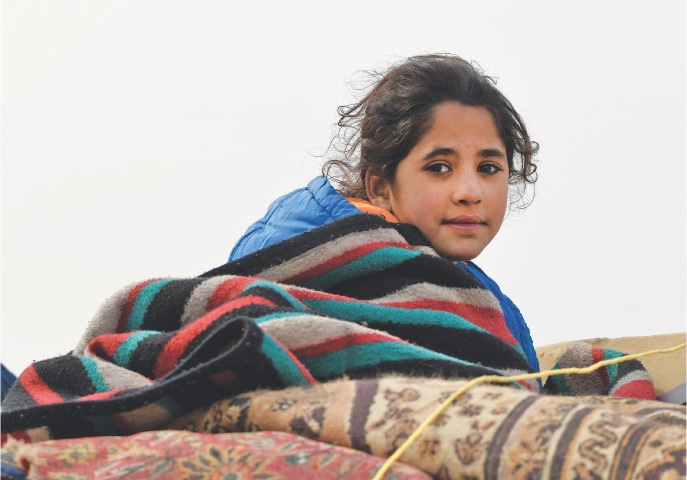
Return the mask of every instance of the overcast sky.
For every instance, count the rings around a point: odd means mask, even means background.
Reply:
[[[339,105],[353,101],[346,84],[361,70],[383,68],[388,62],[420,53],[452,52],[479,63],[523,115],[533,138],[541,144],[536,200],[527,210],[509,215],[497,238],[476,261],[519,306],[529,325],[536,346],[581,338],[632,336],[685,331],[686,27],[685,0],[631,1],[460,1],[350,0],[234,2],[226,1],[20,1],[2,1],[1,262],[1,360],[17,374],[32,361],[70,352],[103,300],[130,282],[163,276],[194,276],[224,263],[234,242],[276,197],[302,185],[319,173]]]

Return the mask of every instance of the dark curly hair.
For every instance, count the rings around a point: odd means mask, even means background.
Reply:
[[[492,114],[500,136],[506,146],[512,205],[524,199],[527,185],[534,185],[537,179],[534,157],[538,149],[538,144],[530,140],[525,124],[507,98],[497,89],[495,80],[464,59],[450,54],[432,54],[411,57],[393,66],[385,73],[367,72],[376,83],[357,103],[339,107],[338,135],[333,139],[340,157],[326,161],[322,169],[323,175],[332,181],[343,196],[367,199],[365,176],[369,169],[389,180],[393,180],[397,166],[432,126],[434,109],[438,104],[448,101],[456,101],[465,105],[486,107]],[[524,201],[520,206],[525,207],[531,202]]]

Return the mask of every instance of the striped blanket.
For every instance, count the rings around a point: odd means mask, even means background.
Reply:
[[[71,354],[34,363],[23,372],[2,404],[2,436],[30,441],[103,435],[125,435],[157,428],[197,408],[242,392],[308,385],[346,376],[350,379],[376,377],[392,373],[418,377],[470,378],[487,374],[511,375],[532,371],[521,348],[508,329],[496,298],[468,272],[437,255],[414,226],[388,223],[377,217],[358,214],[318,228],[193,278],[154,279],[132,284],[115,293],[100,309]],[[545,387],[554,392],[628,394],[653,399],[651,380],[636,360],[606,370],[591,383],[606,390],[594,393],[560,384]],[[514,387],[539,391],[538,381],[523,381]],[[586,360],[607,356],[606,352],[584,351]]]

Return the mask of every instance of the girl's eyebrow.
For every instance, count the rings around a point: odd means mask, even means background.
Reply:
[[[428,154],[425,158],[426,162],[427,161],[431,160],[437,157],[446,156],[452,156],[456,155],[456,151],[454,149],[450,148],[437,148]]]
[[[479,152],[479,156],[487,158],[488,157],[501,157],[501,158],[505,157],[505,153],[500,149],[484,149]]]
[[[437,148],[431,152],[425,157],[425,161],[430,161],[437,157],[446,156],[453,156],[457,155],[456,151],[451,148]],[[500,149],[496,148],[493,149],[490,148],[479,151],[479,156],[484,158],[495,157],[503,158],[506,156],[504,151]]]

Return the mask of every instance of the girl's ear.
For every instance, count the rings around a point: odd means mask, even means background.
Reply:
[[[366,193],[371,204],[378,207],[393,213],[392,211],[391,198],[391,185],[388,180],[370,170],[366,171],[365,181]]]

